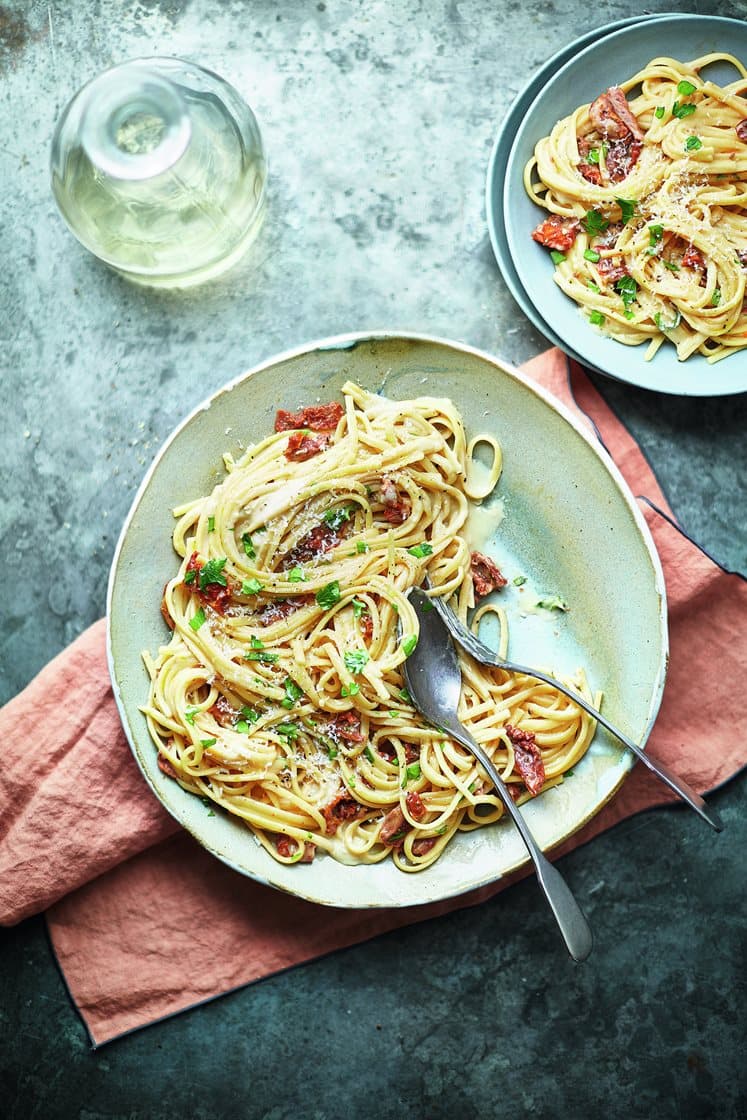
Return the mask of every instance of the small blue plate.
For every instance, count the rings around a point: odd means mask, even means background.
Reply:
[[[526,194],[523,183],[523,170],[538,140],[549,133],[556,122],[616,82],[622,82],[642,68],[651,59],[660,55],[687,60],[712,52],[725,52],[747,60],[747,24],[739,20],[705,16],[671,15],[633,24],[604,37],[602,51],[596,40],[558,68],[526,111],[513,141],[505,171],[502,200],[506,242],[518,280],[544,326],[543,331],[558,340],[563,349],[594,370],[636,386],[677,395],[706,396],[730,395],[747,390],[747,359],[743,351],[710,366],[701,354],[679,363],[673,346],[665,344],[650,362],[644,361],[645,345],[630,348],[596,332],[584,321],[576,306],[555,283],[547,252],[531,239],[531,232],[547,212],[536,206]],[[714,75],[715,81],[734,81],[735,73],[730,67],[728,73]]]

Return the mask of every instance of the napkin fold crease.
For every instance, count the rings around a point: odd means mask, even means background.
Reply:
[[[0,775],[0,924],[9,925],[45,911],[51,942],[71,998],[80,1012],[94,1046],[262,978],[399,927],[482,902],[531,872],[528,867],[483,889],[432,905],[388,910],[331,910],[262,886],[222,865],[187,835],[153,797],[136,764],[121,726],[107,670],[105,621],[99,619],[0,711],[4,760]],[[747,676],[747,580],[719,566],[682,532],[642,451],[581,368],[553,349],[528,363],[523,370],[587,425],[611,455],[635,495],[651,531],[664,568],[669,608],[670,664],[662,705],[647,748],[703,794],[721,785],[747,765],[747,747],[733,720],[733,683]],[[676,795],[638,764],[615,797],[587,825],[552,853],[555,859],[642,809],[673,803]]]

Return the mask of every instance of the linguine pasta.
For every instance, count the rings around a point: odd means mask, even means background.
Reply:
[[[747,347],[747,99],[747,68],[729,54],[710,54],[685,63],[658,57],[619,87],[613,87],[559,122],[538,144],[524,171],[525,188],[532,200],[552,213],[533,233],[533,237],[552,251],[556,284],[578,304],[589,321],[605,334],[626,345],[647,344],[647,361],[667,339],[675,346],[679,361],[699,352],[712,363]],[[740,77],[721,88],[702,73],[713,62],[732,63]]]
[[[488,613],[499,620],[503,648],[507,641],[505,613],[488,595],[506,582],[490,558],[470,551],[464,534],[471,507],[494,490],[501,472],[501,449],[490,435],[467,444],[460,414],[449,400],[426,397],[398,403],[346,383],[343,402],[278,413],[274,432],[235,460],[225,456],[226,476],[210,493],[179,508],[173,542],[182,562],[164,590],[162,612],[173,633],[154,658],[144,655],[152,683],[144,710],[162,769],[185,789],[243,820],[275,860],[308,863],[318,850],[350,863],[380,861],[390,856],[406,872],[432,865],[456,834],[500,820],[503,805],[472,755],[418,715],[403,684],[402,665],[418,640],[418,618],[405,593],[428,577],[433,594],[449,599],[461,618],[482,598],[473,625]],[[594,734],[595,721],[556,689],[523,675],[482,667],[462,653],[463,687],[459,717],[492,758],[519,802],[552,786],[583,756]],[[476,471],[470,457],[477,441],[492,450],[491,470]],[[580,672],[571,685],[595,702]]]

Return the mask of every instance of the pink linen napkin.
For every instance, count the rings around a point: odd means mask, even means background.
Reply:
[[[5,749],[0,781],[0,923],[8,925],[45,910],[52,944],[72,997],[95,1045],[268,975],[398,927],[481,902],[528,873],[526,869],[485,889],[434,905],[390,910],[330,910],[272,890],[234,873],[199,847],[162,809],[142,779],[121,728],[106,668],[104,620],[98,621],[48,665],[26,689],[0,710],[0,733]],[[648,497],[640,503],[663,563],[669,600],[671,661],[661,710],[649,742],[650,751],[703,793],[718,786],[747,764],[747,749],[731,718],[727,682],[744,678],[747,667],[747,581],[721,569],[676,527],[663,494],[637,445],[582,371],[554,349],[525,366],[527,373],[594,426],[634,493]],[[671,802],[675,795],[639,765],[612,801],[590,823],[553,853],[554,859],[638,811]],[[700,689],[691,690],[691,650],[700,648]],[[183,961],[200,962],[185,970]]]

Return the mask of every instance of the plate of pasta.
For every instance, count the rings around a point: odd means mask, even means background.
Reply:
[[[507,164],[502,199],[507,245],[520,285],[552,335],[595,370],[639,386],[670,393],[707,396],[743,392],[747,384],[747,26],[736,20],[684,15],[664,17],[622,28],[580,51],[554,74],[533,102],[516,133]]]
[[[145,779],[168,811],[214,855],[244,875],[318,903],[348,908],[418,905],[478,888],[526,863],[526,851],[473,757],[417,714],[405,686],[401,667],[418,642],[418,620],[406,592],[425,583],[485,637],[581,689],[642,744],[661,702],[667,655],[666,608],[662,571],[644,520],[615,466],[584,426],[521,374],[482,352],[437,338],[383,334],[342,336],[281,355],[231,382],[187,417],[161,449],[138,492],[115,551],[108,596],[108,663],[123,725]],[[552,848],[582,826],[614,793],[630,770],[631,758],[559,690],[528,677],[479,666],[464,656],[462,718],[499,767],[543,848]]]

